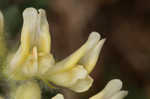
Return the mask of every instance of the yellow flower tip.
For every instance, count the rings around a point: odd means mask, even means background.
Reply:
[[[23,28],[21,36],[21,42],[23,47],[26,47],[27,46],[32,48],[33,45],[36,45],[38,47],[38,51],[40,51],[44,52],[49,53],[50,49],[50,45],[51,41],[49,31],[49,26],[46,16],[45,10],[41,9],[38,10],[38,11],[34,8],[26,8],[23,13],[23,17],[24,21]]]
[[[49,27],[46,16],[46,13],[44,9],[39,9],[38,12],[39,12],[38,17],[38,23],[39,21],[38,25],[39,25],[37,33],[38,31],[39,33],[42,32],[49,32]],[[43,34],[45,33],[40,33]]]
[[[61,94],[57,94],[56,96],[52,97],[52,99],[64,99],[64,96]]]
[[[41,99],[41,93],[39,85],[35,82],[33,81],[29,81],[23,84],[17,88],[15,93],[12,95],[14,95],[14,99]]]
[[[113,91],[114,89],[115,91],[115,92],[121,89],[123,84],[121,80],[117,79],[114,79],[108,82],[108,83],[104,89],[104,91],[109,91],[111,87]]]
[[[45,26],[45,22],[47,25],[46,14],[46,13],[44,9],[40,9],[38,10],[39,14],[39,15],[40,20],[39,18],[40,21],[39,21],[42,26],[44,24]]]
[[[39,22],[38,25],[39,23],[38,27],[39,25],[38,30],[38,32],[37,30],[39,38],[38,43],[38,47],[39,51],[47,53],[49,53],[51,48],[50,49],[51,45],[51,39],[49,31],[49,25],[46,17],[46,13],[45,10],[41,9],[37,10],[39,11],[39,20],[38,18]]]
[[[38,50],[38,51],[46,53],[49,53],[50,49],[50,45],[51,41],[49,30],[49,25],[46,17],[46,13],[45,10],[41,9],[38,10],[38,11],[34,8],[26,8],[23,13],[23,17],[24,21],[23,28],[21,36],[21,45],[22,47],[27,49],[31,48],[32,50],[33,46],[37,46]]]
[[[57,63],[56,62],[56,67],[52,70],[54,71],[49,71],[50,74],[52,74],[68,70],[72,68],[78,64],[81,58],[87,54],[96,44],[97,46],[98,41],[99,43],[100,38],[100,34],[96,32],[92,32],[89,36],[87,41],[78,49],[73,53],[64,59]]]
[[[122,99],[126,97],[128,93],[128,91],[124,91],[123,89],[123,91],[121,90],[122,86],[122,81],[118,79],[113,79],[115,80],[111,80],[102,91],[94,96],[93,96],[89,99]]]
[[[37,19],[38,13],[37,15],[37,10],[33,8],[26,8],[23,13],[23,21],[24,19],[23,26],[21,36],[21,47],[23,51],[27,51],[34,45],[36,36],[35,35],[37,27]]]
[[[103,40],[99,40],[99,42],[89,51],[88,51],[86,55],[82,58],[81,59],[79,62],[81,64],[85,67],[89,74],[90,73],[91,73],[95,66],[99,57],[101,50],[106,39],[101,39]]]
[[[34,8],[26,8],[23,13],[24,24],[23,28],[27,29],[27,31],[33,34],[37,31],[35,31],[37,27],[36,25],[38,24],[36,24],[37,22],[38,13],[36,9]]]
[[[97,44],[101,37],[99,33],[95,32],[93,32],[89,35],[88,39],[87,44],[88,42],[87,47],[87,51],[88,51],[96,44]]]
[[[24,21],[25,23],[29,22],[35,22],[37,19],[38,12],[37,11],[35,8],[27,8],[23,11],[23,15]],[[30,25],[29,23],[27,24]],[[32,24],[33,23],[31,23],[31,24]],[[31,27],[30,26],[30,28],[31,28]]]
[[[101,36],[98,32],[92,32],[92,34],[91,32],[88,38],[88,39],[92,40],[96,39],[94,40],[100,40]]]

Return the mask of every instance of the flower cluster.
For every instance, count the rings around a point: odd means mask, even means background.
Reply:
[[[51,37],[50,35],[48,22],[46,16],[45,10],[41,9],[37,10],[33,8],[26,8],[23,13],[23,21],[24,19],[21,35],[21,40],[20,45],[17,51],[9,58],[8,59],[7,63],[8,63],[7,67],[4,68],[4,72],[9,80],[16,81],[16,82],[23,81],[21,85],[17,87],[12,97],[15,99],[41,99],[41,92],[40,88],[38,84],[35,80],[36,78],[40,79],[45,82],[49,83],[50,82],[58,86],[64,87],[76,92],[83,92],[87,91],[91,87],[94,80],[92,78],[89,74],[91,73],[95,66],[99,56],[100,52],[105,41],[105,39],[101,39],[100,35],[96,32],[92,32],[89,36],[87,41],[78,49],[73,53],[64,59],[57,62],[53,56],[51,52]],[[122,84],[120,81],[117,80],[111,81],[101,93],[89,99],[122,99],[127,93],[123,91],[120,91]],[[4,21],[2,13],[0,13],[0,47],[1,51],[0,52],[0,56],[4,56],[3,53],[4,52],[6,47],[4,42],[3,35]],[[63,95],[59,94],[58,95],[52,98],[53,99],[64,99]],[[112,91],[110,90],[108,89],[112,89]]]

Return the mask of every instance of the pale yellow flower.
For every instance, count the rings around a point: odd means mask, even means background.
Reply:
[[[121,90],[122,86],[122,82],[120,80],[116,79],[112,80],[111,80],[106,86],[103,90],[94,96],[93,96],[90,98],[88,99],[123,99],[127,96],[128,92],[123,90]]]
[[[17,51],[13,56],[12,58],[8,60],[9,64],[8,65],[6,69],[5,67],[5,72],[10,79],[11,80],[15,80],[17,81],[24,80],[16,89],[12,94],[13,99],[41,99],[41,91],[39,86],[37,82],[32,79],[36,78],[40,79],[47,83],[50,82],[56,85],[70,89],[76,92],[82,92],[86,91],[92,86],[93,80],[90,74],[94,68],[98,59],[100,52],[105,41],[105,39],[101,39],[100,35],[96,32],[92,32],[89,36],[87,41],[78,49],[75,52],[64,59],[60,61],[56,62],[50,50],[51,50],[51,39],[49,31],[49,27],[48,22],[46,16],[45,10],[41,9],[37,11],[36,9],[32,8],[28,8],[24,10],[23,15],[24,23],[23,21],[23,26],[21,34],[21,40],[20,45]],[[120,80],[116,79],[111,81],[110,81],[102,91],[88,99],[123,99],[128,93],[127,91],[121,90],[122,86],[122,82]],[[2,14],[0,11],[0,56],[4,56],[4,54],[6,46],[4,40],[4,19]],[[56,96],[51,99],[64,99],[64,96],[61,94],[57,94]]]
[[[61,94],[57,94],[57,95],[51,98],[52,99],[64,99],[64,96]]]
[[[55,67],[52,67],[52,69],[48,71],[48,79],[52,82],[58,85],[66,87],[71,89],[77,92],[83,92],[88,90],[91,86],[93,82],[93,80],[89,75],[89,74],[93,69],[97,61],[100,51],[105,40],[98,40],[100,39],[100,35],[98,33],[92,32],[94,33],[91,33],[86,43],[71,55],[63,60],[57,63],[56,63]]]
[[[33,8],[26,8],[23,13],[23,17],[24,21],[21,36],[21,42],[20,46],[18,50],[11,60],[9,65],[7,69],[7,72],[10,78],[17,80],[22,80],[33,77],[34,76],[38,76],[44,74],[50,67],[54,65],[54,60],[52,54],[49,53],[50,49],[50,45],[51,41],[49,31],[49,26],[47,22],[45,11],[42,9],[40,9],[37,13],[37,10]]]
[[[29,82],[25,82],[19,86],[16,90],[14,94],[11,94],[14,96],[11,96],[15,98],[13,99],[41,99],[41,93],[39,85],[34,81],[27,81]]]
[[[89,36],[88,40],[76,51],[63,60],[56,62],[55,61],[51,52],[50,53],[51,39],[49,31],[49,26],[47,21],[45,12],[43,9],[37,10],[33,8],[26,8],[23,13],[23,17],[24,21],[21,36],[21,43],[18,50],[14,55],[11,60],[6,71],[8,77],[14,80],[27,80],[34,77],[38,77],[46,82],[51,82],[56,85],[68,88],[76,92],[82,92],[86,91],[92,86],[93,80],[90,76],[89,74],[91,73],[95,66],[102,47],[104,43],[105,39],[99,40],[101,39],[100,35],[96,32],[92,32]]]

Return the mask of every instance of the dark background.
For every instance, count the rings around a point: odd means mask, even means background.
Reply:
[[[0,10],[4,13],[5,19],[5,28],[7,36],[8,47],[13,47],[18,45],[15,44],[18,44],[20,39],[20,33],[22,26],[23,21],[22,17],[22,13],[24,9],[28,7],[43,8],[46,10],[50,27],[50,30],[52,38],[52,51],[57,60],[59,60],[67,56],[78,48],[86,41],[88,36],[90,32],[95,31],[99,32],[102,36],[107,38],[107,39],[100,55],[99,60],[95,69],[92,73],[92,76],[95,80],[93,87],[87,92],[80,94],[76,94],[72,92],[67,90],[62,90],[65,95],[66,99],[79,99],[87,99],[87,97],[91,96],[100,91],[106,84],[110,79],[118,78],[122,80],[124,84],[124,89],[126,89],[130,92],[126,99],[150,99],[150,0],[0,0]],[[49,95],[45,90],[45,96]]]

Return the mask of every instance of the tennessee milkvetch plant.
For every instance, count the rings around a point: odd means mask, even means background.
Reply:
[[[105,41],[105,39],[101,39],[100,35],[96,32],[92,32],[89,36],[87,41],[78,49],[75,52],[64,59],[60,61],[56,62],[51,51],[51,37],[49,31],[49,27],[48,22],[46,16],[45,10],[41,9],[37,10],[33,8],[26,8],[23,13],[23,25],[21,35],[21,40],[20,45],[18,49],[7,61],[7,65],[4,69],[4,73],[8,79],[12,82],[22,82],[10,93],[11,98],[14,99],[41,99],[41,91],[40,87],[38,83],[35,79],[39,79],[45,82],[50,85],[49,81],[55,85],[67,88],[78,93],[87,91],[91,87],[94,80],[92,78],[89,74],[91,73],[95,66],[99,56],[100,52]],[[2,13],[0,13],[0,32],[3,32],[4,22],[4,21]],[[60,99],[64,97],[60,94],[57,95],[51,99]],[[4,39],[1,39],[3,46],[0,46],[0,49],[5,48],[5,46]],[[115,93],[117,91],[115,90],[111,90]],[[4,35],[0,35],[1,38]],[[1,56],[5,56],[2,54],[0,54]],[[106,91],[102,91],[103,94]],[[89,98],[92,99],[97,99],[95,98]],[[102,99],[107,99],[105,98],[99,98]],[[123,99],[121,98],[116,98],[117,99]],[[114,99],[114,98],[110,98],[110,99]],[[2,49],[1,52],[3,51]]]

